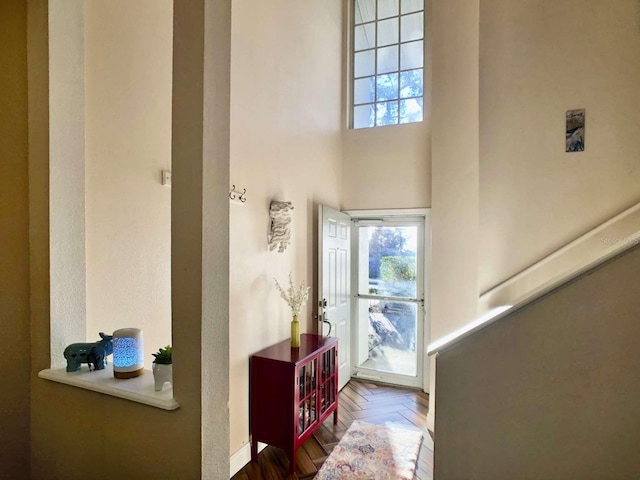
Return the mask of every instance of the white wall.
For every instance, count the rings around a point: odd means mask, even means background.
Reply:
[[[640,279],[640,251],[638,247],[581,278],[539,299],[441,352],[438,357],[437,420],[437,445],[434,461],[434,476],[438,479],[542,478],[547,479],[634,479],[640,477],[640,458],[637,454],[640,432],[636,427],[640,418],[640,385],[638,381],[640,337],[638,283]]]
[[[289,337],[291,316],[288,307],[276,290],[273,278],[285,283],[290,270],[296,283],[315,284],[316,272],[314,251],[318,203],[340,208],[342,146],[341,142],[342,4],[340,0],[301,3],[288,0],[261,2],[240,0],[233,2],[232,29],[231,124],[231,183],[247,191],[245,205],[230,204],[230,378],[231,454],[235,453],[248,444],[249,358],[252,353]],[[284,253],[268,252],[267,237],[270,225],[269,206],[272,200],[293,201],[292,243]],[[302,332],[314,333],[311,298],[300,315]]]
[[[55,368],[66,365],[62,353],[69,343],[83,341],[86,334],[86,266],[85,245],[86,233],[85,210],[85,105],[84,85],[85,79],[84,0],[60,0],[49,12],[48,20],[49,36],[49,143],[50,254],[51,280],[51,366]]]
[[[462,6],[454,17],[445,17],[439,1],[434,6],[434,50],[433,135],[433,195],[434,277],[440,261],[445,267],[442,274],[453,275],[451,260],[438,254],[438,242],[449,244],[477,228],[476,221],[454,213],[453,209],[478,203],[475,192],[479,184],[479,230],[477,263],[457,256],[455,261],[468,265],[456,274],[460,280],[476,282],[480,294],[639,201],[640,165],[637,160],[640,143],[640,95],[636,87],[640,78],[639,26],[640,6],[636,0],[594,1],[528,1],[487,0],[480,5],[478,58],[466,58],[460,53],[471,43],[471,27],[458,36],[451,32],[463,22]],[[586,107],[586,151],[566,154],[564,140],[565,110]],[[447,158],[438,153],[451,134],[457,148],[471,150]],[[433,320],[442,336],[455,328],[454,322]],[[469,89],[479,91],[479,109],[463,94]],[[475,129],[479,130],[479,164],[470,161],[474,154]],[[439,295],[437,280],[434,286],[434,309],[440,300],[451,303],[452,299]],[[457,120],[476,124],[470,134],[461,132]],[[444,231],[439,221],[443,212],[451,231]],[[466,180],[477,169],[480,178],[467,184]],[[460,74],[461,64],[468,64],[471,73]],[[453,88],[451,96],[446,97],[441,88]],[[448,47],[440,33],[452,36]],[[471,83],[479,68],[479,86]],[[450,18],[449,33],[441,26]]]
[[[640,4],[635,0],[562,0],[527,0],[515,2],[508,0],[483,0],[481,4],[480,79],[480,146],[481,158],[480,183],[481,225],[479,280],[481,293],[485,291],[634,204],[640,200],[640,92]],[[580,153],[565,153],[565,111],[576,108],[586,108],[586,149]]]
[[[619,0],[608,2],[482,0],[477,18],[469,19],[471,8],[449,2],[434,3],[433,178],[433,237],[432,340],[436,340],[472,320],[476,316],[478,295],[637,202],[639,198],[640,172],[638,160],[640,116],[640,96],[636,87],[640,79],[639,19],[640,7],[635,0]],[[581,153],[564,153],[565,110],[586,107],[586,151]],[[476,299],[471,301],[470,292],[475,289]]]
[[[471,321],[476,316],[478,293],[477,287],[479,195],[478,114],[479,11],[479,0],[451,0],[435,2],[433,8],[433,95],[432,198],[431,307],[431,341],[436,340]],[[431,365],[428,428],[434,429],[435,397],[435,365],[432,357]]]
[[[153,358],[150,354],[171,341],[170,235],[171,187],[161,185],[161,169],[171,170],[171,113],[173,2],[169,0],[94,0],[86,3],[86,178],[87,338],[92,341],[100,331],[110,332],[123,327],[138,327],[144,330],[145,364],[149,369]]]
[[[430,96],[427,92],[424,99],[425,121],[398,126],[390,126],[352,130],[347,130],[344,135],[344,157],[342,191],[344,209],[369,209],[414,208],[427,207],[431,205],[431,163]],[[425,85],[425,92],[429,91],[429,84]],[[429,76],[425,73],[425,83]]]

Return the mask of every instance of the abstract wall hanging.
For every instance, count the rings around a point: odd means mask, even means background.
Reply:
[[[283,253],[289,244],[291,235],[290,228],[292,212],[294,209],[291,202],[272,201],[270,205],[271,228],[268,241],[269,245],[269,250],[272,251],[278,248],[278,253]]]

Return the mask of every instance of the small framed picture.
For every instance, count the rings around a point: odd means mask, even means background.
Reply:
[[[566,152],[580,152],[585,150],[585,109],[577,109],[575,110],[568,110],[566,113]]]

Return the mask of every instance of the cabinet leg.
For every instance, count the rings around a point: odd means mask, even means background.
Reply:
[[[338,421],[338,407],[335,408],[333,415],[333,421],[334,425],[337,425]]]
[[[293,449],[288,452],[287,451],[290,461],[290,474],[294,474],[296,470],[296,450],[294,447]]]

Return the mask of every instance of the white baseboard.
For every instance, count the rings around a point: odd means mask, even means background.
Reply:
[[[427,429],[435,434],[435,416],[430,412],[428,413],[427,414]]]
[[[232,477],[251,461],[251,445],[252,444],[248,443],[244,445],[236,452],[230,457],[230,478]],[[258,454],[268,445],[258,441]]]

